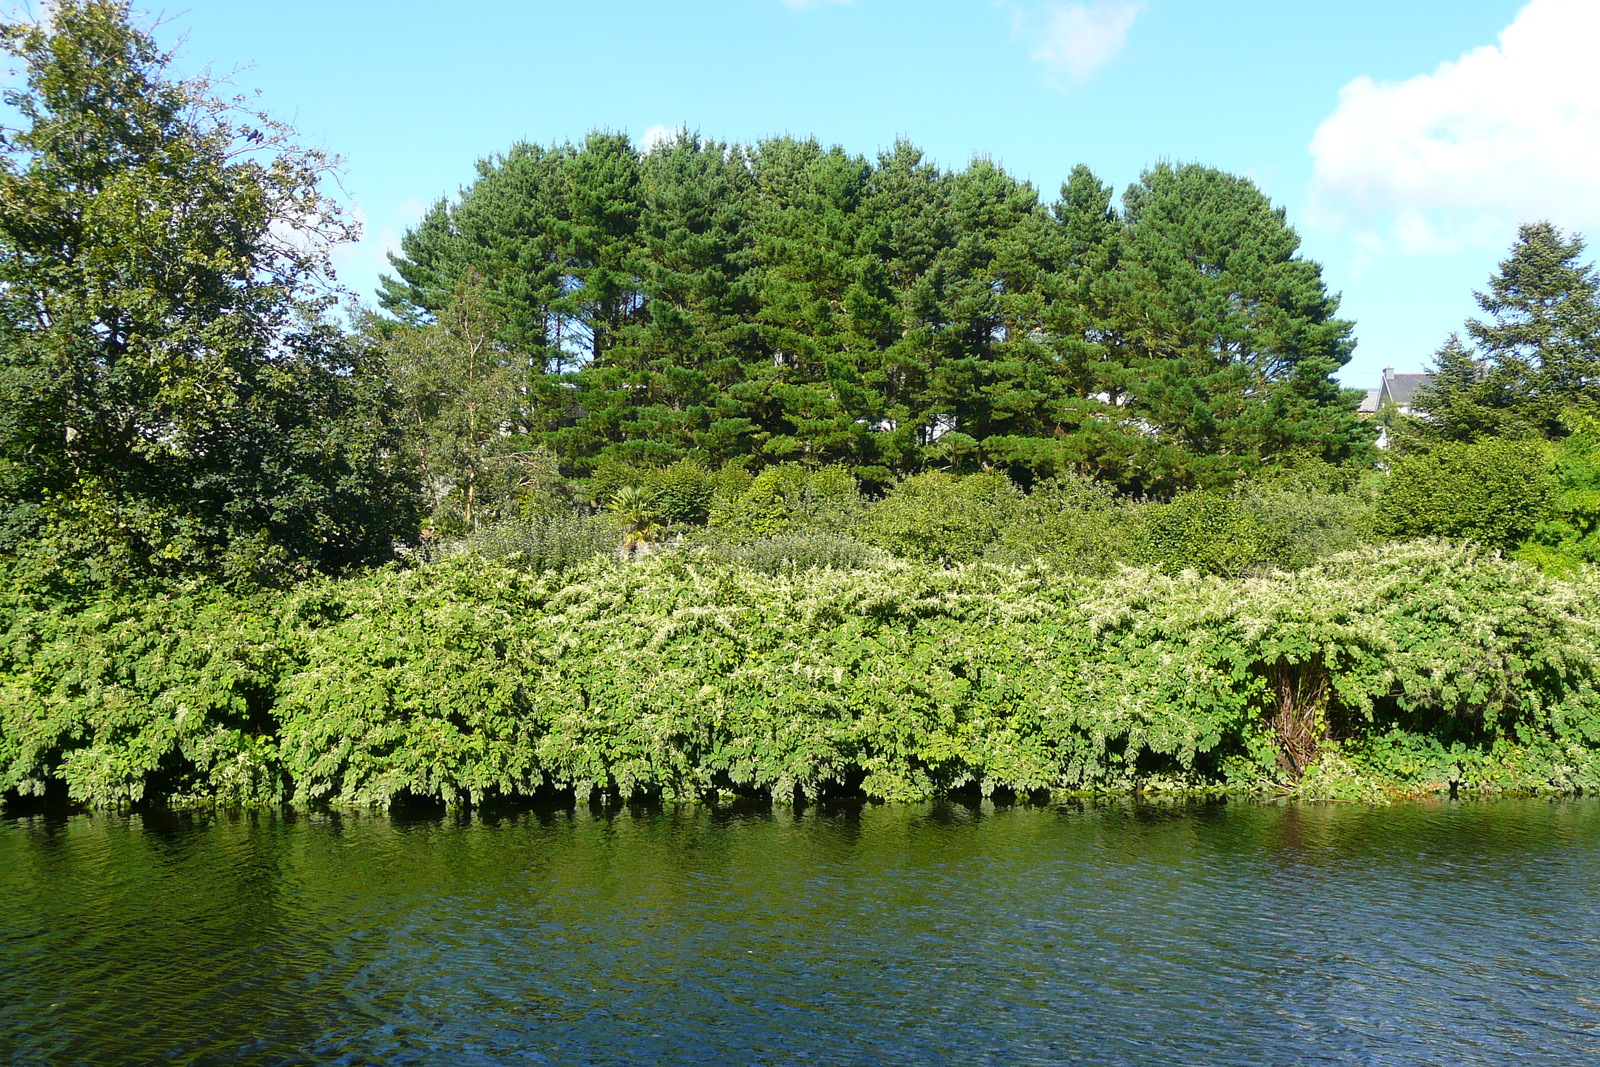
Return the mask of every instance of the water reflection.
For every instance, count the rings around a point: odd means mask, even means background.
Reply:
[[[1600,1055],[1600,864],[1600,803],[1519,801],[1368,808],[1222,803],[996,807],[988,802],[783,808],[506,811],[479,816],[270,813],[14,819],[0,824],[0,1059],[18,1063],[974,1063],[1578,1063]]]

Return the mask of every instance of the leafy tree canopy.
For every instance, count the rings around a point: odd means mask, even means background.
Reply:
[[[501,342],[527,355],[527,426],[580,472],[603,459],[658,467],[688,456],[711,462],[841,464],[879,488],[920,470],[1002,468],[1023,482],[1086,471],[1134,493],[1220,485],[1293,455],[1340,461],[1364,455],[1369,436],[1331,375],[1350,358],[1350,328],[1283,216],[1250,182],[1203,167],[1155,167],[1113,208],[1111,190],[1079,166],[1054,205],[986,159],[947,172],[904,141],[872,160],[809,139],[777,138],[742,147],[685,133],[642,154],[616,134],[593,133],[582,145],[519,146],[480,165],[478,179],[454,202],[441,202],[405,237],[381,296],[385,308],[411,324],[437,322],[462,277],[481,278]]]
[[[323,318],[333,297],[325,282],[330,244],[352,235],[335,204],[318,190],[330,160],[295,143],[290,129],[248,109],[243,98],[219,99],[208,81],[173,78],[168,55],[130,21],[126,5],[102,0],[58,0],[42,21],[0,23],[0,47],[21,62],[26,80],[4,98],[18,124],[0,134],[0,542],[102,579],[203,573],[239,579],[327,570],[384,557],[414,521],[414,494],[397,456],[389,387]]]

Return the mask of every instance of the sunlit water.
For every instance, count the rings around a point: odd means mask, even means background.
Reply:
[[[314,815],[28,817],[0,821],[0,1061],[18,1064],[290,1063],[391,1064],[1600,1064],[1600,802],[1515,801],[1369,808],[1230,804],[1077,807],[857,806],[715,813],[700,807],[611,814],[532,812],[487,819]]]

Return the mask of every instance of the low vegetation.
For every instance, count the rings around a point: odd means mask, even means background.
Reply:
[[[0,670],[0,787],[28,794],[61,787],[75,800],[104,806],[158,796],[252,803],[305,802],[384,804],[409,796],[464,804],[558,792],[619,798],[759,795],[785,801],[832,791],[895,799],[949,791],[1296,790],[1307,796],[1370,797],[1409,792],[1588,790],[1600,786],[1600,622],[1594,581],[1549,580],[1484,550],[1425,543],[1347,552],[1299,572],[1234,579],[1137,569],[1102,579],[978,561],[952,568],[882,557],[855,557],[849,567],[760,568],[701,549],[628,562],[603,557],[561,573],[466,553],[421,567],[304,584],[286,598],[244,598],[211,590],[60,608],[11,602]]]

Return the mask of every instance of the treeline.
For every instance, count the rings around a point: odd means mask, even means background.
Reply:
[[[643,153],[622,136],[597,133],[581,145],[521,146],[481,165],[478,180],[407,233],[381,301],[391,314],[365,313],[353,332],[334,325],[327,251],[350,231],[319,184],[329,160],[296,144],[289,130],[168,71],[169,58],[109,0],[60,0],[47,22],[8,24],[4,40],[27,80],[11,97],[21,124],[5,133],[0,235],[0,546],[65,580],[109,583],[186,578],[275,583],[381,562],[420,539],[449,540],[515,514],[548,476],[597,484],[682,461],[752,473],[783,463],[842,468],[872,497],[919,471],[1000,472],[1022,487],[1060,477],[1090,478],[1132,499],[1221,488],[1284,464],[1367,462],[1373,433],[1331,376],[1350,356],[1350,328],[1282,215],[1249,181],[1200,166],[1155,166],[1120,198],[1080,166],[1052,204],[990,162],[944,171],[903,143],[874,161],[792,137],[732,146],[687,135]]]
[[[592,134],[582,145],[520,146],[479,165],[479,177],[453,202],[440,201],[404,239],[380,302],[408,328],[372,324],[401,366],[438,364],[441,348],[501,383],[490,421],[553,449],[570,472],[608,461],[655,467],[689,456],[706,462],[842,464],[871,489],[924,469],[1002,469],[1023,484],[1066,471],[1088,474],[1135,495],[1223,485],[1290,455],[1340,462],[1366,456],[1371,436],[1355,417],[1356,396],[1330,377],[1351,355],[1350,328],[1279,210],[1247,180],[1198,165],[1157,165],[1116,200],[1087,167],[1076,167],[1054,203],[988,160],[945,171],[903,141],[874,160],[788,136],[740,146],[685,133],[642,154],[623,134]]]
[[[377,310],[337,325],[327,251],[350,232],[318,184],[329,163],[268,118],[168,73],[169,58],[109,0],[58,0],[45,22],[5,23],[0,43],[24,70],[0,159],[0,796],[59,792],[94,805],[159,799],[376,802],[421,795],[458,803],[558,791],[664,796],[839,790],[893,798],[953,789],[1298,789],[1309,795],[1380,796],[1385,790],[1594,788],[1600,717],[1593,564],[1600,561],[1600,295],[1580,239],[1529,225],[1512,251],[1414,412],[1363,420],[1330,375],[1349,358],[1351,329],[1277,210],[1247,181],[1199,166],[1156,166],[1120,198],[1080,167],[1051,204],[989,162],[947,172],[903,144],[873,161],[789,137],[738,147],[686,135],[647,152],[606,133],[577,146],[515,147],[407,235]]]

